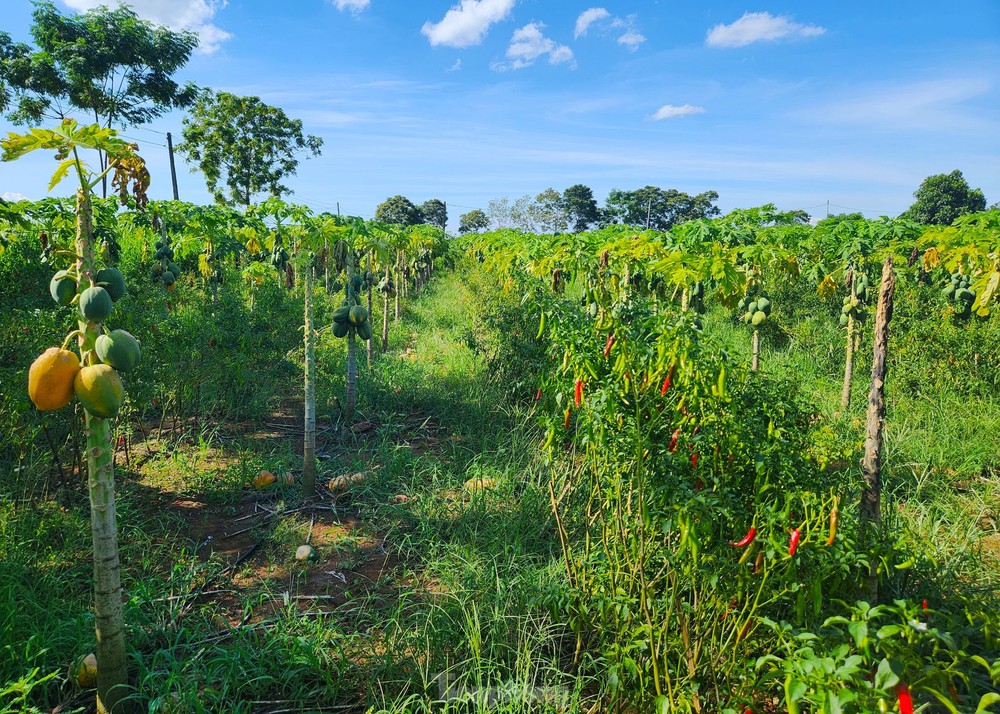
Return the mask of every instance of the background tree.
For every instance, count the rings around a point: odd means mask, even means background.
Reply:
[[[563,194],[563,201],[568,221],[572,227],[573,232],[581,232],[586,230],[592,225],[598,223],[600,216],[599,208],[591,190],[588,186],[581,184],[576,184],[566,189]]]
[[[407,198],[401,195],[397,195],[384,200],[376,209],[374,219],[379,222],[400,225],[417,225],[424,222],[424,216],[420,208]]]
[[[608,224],[618,223],[649,228],[657,230],[668,230],[673,226],[687,221],[719,215],[720,211],[715,205],[719,195],[714,191],[707,191],[693,196],[675,189],[663,189],[653,186],[647,186],[638,190],[628,191],[613,189],[609,194],[603,213],[603,223]]]
[[[957,169],[948,174],[940,174],[927,177],[914,193],[916,201],[900,216],[923,224],[949,225],[957,218],[965,214],[983,211],[986,207],[986,199],[981,189],[971,189],[961,172]]]
[[[460,223],[458,231],[461,234],[472,232],[479,232],[489,227],[490,219],[482,209],[474,209],[460,216]]]
[[[568,220],[565,203],[562,194],[550,187],[538,194],[535,198],[531,211],[537,228],[546,233],[555,233],[565,231],[568,224]]]
[[[445,203],[439,199],[430,199],[419,206],[418,209],[422,215],[424,222],[438,227],[442,230],[446,230],[447,222],[447,208]]]
[[[36,123],[45,118],[61,119],[81,112],[101,125],[125,127],[149,122],[171,109],[190,106],[198,90],[192,83],[181,87],[170,77],[186,64],[198,42],[197,34],[189,31],[176,32],[140,19],[128,5],[112,9],[102,6],[80,15],[62,16],[50,1],[36,2],[31,33],[38,48],[15,42],[5,33],[0,33],[0,84],[7,90],[0,94],[0,105],[14,123]]]
[[[8,34],[0,32],[0,108],[14,124],[36,124],[45,119],[76,118],[106,127],[116,126],[120,128],[148,123],[171,109],[191,106],[198,88],[191,82],[181,87],[171,76],[185,65],[198,42],[197,34],[189,31],[176,32],[141,19],[128,5],[112,9],[102,6],[81,14],[61,15],[49,0],[36,3],[31,31],[37,47],[13,42]],[[99,151],[101,170],[107,166],[104,152]]]
[[[279,108],[269,106],[256,97],[241,97],[228,93],[205,90],[199,94],[189,116],[183,120],[183,140],[177,147],[177,151],[196,164],[205,176],[209,190],[218,203],[250,205],[255,194],[265,193],[276,198],[292,192],[280,182],[287,176],[295,174],[298,166],[297,154],[306,150],[314,156],[319,156],[322,139],[312,135],[302,135],[302,120],[292,120]]]
[[[487,212],[491,226],[495,229],[500,229],[512,227],[514,223],[512,213],[512,207],[508,197],[501,197],[500,199],[489,200]]]

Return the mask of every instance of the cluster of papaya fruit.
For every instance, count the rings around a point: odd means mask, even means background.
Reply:
[[[174,255],[174,251],[168,238],[164,237],[163,239],[156,242],[154,246],[156,250],[154,254],[154,258],[157,262],[153,267],[151,272],[153,281],[162,283],[168,291],[172,291],[181,272],[179,267],[173,261]]]
[[[138,365],[140,358],[139,342],[125,330],[106,331],[104,324],[111,314],[115,303],[127,293],[123,275],[115,268],[104,268],[96,273],[91,285],[78,293],[79,277],[75,269],[58,271],[50,282],[50,294],[60,306],[69,306],[76,300],[81,323],[86,323],[86,329],[72,331],[62,347],[50,347],[34,361],[29,369],[28,393],[33,404],[41,411],[59,410],[69,404],[75,395],[91,415],[102,418],[116,417],[124,399],[124,387],[118,372],[129,372]],[[83,339],[83,365],[75,353],[64,348],[75,335]]]
[[[757,297],[749,294],[740,300],[737,305],[738,309],[744,312],[743,319],[744,323],[757,327],[765,323],[771,313],[771,302],[766,292],[761,291]]]
[[[272,237],[273,245],[269,259],[272,266],[281,271],[285,270],[290,256],[287,250],[285,249],[279,236],[276,232],[272,232],[271,237]]]
[[[335,309],[332,316],[333,321],[332,332],[336,338],[345,338],[353,330],[361,340],[369,340],[372,336],[372,327],[367,308],[359,304],[358,296],[369,286],[374,276],[369,270],[365,275],[355,275],[349,280],[345,289],[346,296],[341,306]]]
[[[971,288],[971,280],[969,277],[956,272],[951,275],[949,281],[942,290],[942,295],[947,299],[956,303],[955,308],[956,316],[964,319],[970,317],[971,313],[971,308],[976,299],[977,295]]]
[[[706,309],[704,302],[705,288],[703,282],[699,281],[692,286],[689,292],[689,296],[688,307],[700,315],[705,313]]]
[[[869,295],[869,278],[864,272],[858,272],[853,281],[853,293],[844,298],[839,323],[841,327],[846,327],[851,319],[857,322],[864,322],[867,317],[866,307]]]

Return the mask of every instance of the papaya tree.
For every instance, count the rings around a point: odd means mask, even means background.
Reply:
[[[111,425],[123,402],[124,388],[119,374],[135,367],[139,358],[138,342],[123,330],[108,331],[106,324],[114,309],[114,302],[125,295],[125,282],[117,269],[102,266],[95,250],[92,199],[92,190],[113,172],[112,184],[123,201],[131,199],[140,211],[145,205],[150,176],[133,146],[99,125],[81,126],[69,118],[53,129],[33,129],[27,134],[11,134],[2,141],[2,160],[10,162],[38,149],[54,151],[60,163],[49,184],[50,190],[71,173],[77,177],[75,264],[56,274],[49,287],[53,297],[61,306],[75,305],[78,313],[78,328],[68,335],[61,348],[50,348],[34,362],[29,372],[29,395],[39,410],[54,410],[66,406],[75,396],[84,407],[87,464],[93,546],[98,712],[124,712],[128,707],[127,693],[128,679],[116,515]],[[89,170],[78,156],[81,149],[101,151],[108,159],[107,169],[97,172]],[[65,348],[75,339],[79,356]]]

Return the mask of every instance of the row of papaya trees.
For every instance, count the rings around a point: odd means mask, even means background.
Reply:
[[[92,513],[98,712],[119,712],[130,708],[117,536],[114,473],[115,446],[131,431],[125,415],[133,413],[139,430],[150,405],[161,410],[161,425],[167,409],[142,386],[143,375],[175,375],[176,382],[189,384],[199,356],[188,351],[173,364],[162,364],[171,339],[157,331],[177,333],[190,326],[170,320],[185,305],[203,305],[200,322],[223,322],[237,314],[258,320],[255,334],[242,331],[244,352],[266,351],[270,331],[289,329],[254,313],[258,296],[284,290],[300,308],[304,410],[304,455],[301,484],[303,498],[312,497],[316,488],[316,339],[322,329],[347,340],[345,391],[340,417],[341,426],[349,426],[356,410],[359,342],[366,344],[368,364],[388,345],[388,323],[400,316],[400,300],[429,279],[434,260],[445,246],[443,231],[432,226],[401,227],[313,211],[273,198],[244,211],[148,199],[149,174],[135,148],[110,130],[66,120],[53,129],[37,129],[2,140],[3,161],[15,160],[35,150],[53,151],[60,162],[48,189],[52,190],[67,176],[76,180],[75,198],[0,204],[0,252],[36,241],[56,310],[72,310],[76,318],[61,345],[47,349],[29,369],[29,397],[39,411],[57,411],[78,400],[83,421],[78,473],[86,473]],[[135,325],[148,325],[151,334],[132,335],[123,329],[121,298],[143,303],[133,311]],[[95,199],[93,189],[109,175],[119,196],[110,200]],[[90,170],[82,156],[95,149],[108,156],[107,170]],[[226,335],[212,333],[201,349],[225,348]],[[381,296],[380,335],[374,334],[376,292]],[[46,428],[56,465],[61,449]],[[188,404],[200,410],[200,382]],[[172,403],[177,417],[185,417],[179,396]],[[317,324],[316,297],[326,305]],[[139,346],[144,343],[162,346],[162,351]],[[35,293],[34,286],[22,286],[22,293]],[[125,384],[135,396],[126,399]]]
[[[960,711],[986,712],[1000,702],[1000,621],[988,601],[958,595],[944,573],[937,582],[914,564],[921,558],[874,512],[861,507],[880,484],[828,469],[811,456],[809,430],[814,413],[794,385],[770,377],[759,366],[759,342],[773,321],[790,320],[796,306],[779,304],[792,283],[806,284],[846,333],[843,408],[848,406],[854,352],[876,301],[883,330],[888,325],[895,279],[952,288],[943,309],[946,320],[990,320],[1000,277],[1000,211],[964,217],[951,227],[927,229],[903,220],[848,220],[811,227],[768,206],[680,225],[667,233],[618,228],[573,235],[533,235],[509,230],[462,237],[462,247],[539,319],[537,338],[547,353],[534,392],[544,431],[542,447],[551,464],[550,504],[562,547],[568,589],[552,592],[549,604],[556,621],[567,622],[576,642],[571,657],[578,668],[599,660],[604,687],[620,711],[760,713],[774,710],[779,700],[787,712]],[[703,312],[715,302],[747,326],[752,358],[746,365],[703,329]]]

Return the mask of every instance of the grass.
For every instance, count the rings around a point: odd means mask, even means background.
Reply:
[[[286,397],[278,412],[253,420],[182,422],[178,429],[133,436],[129,469],[120,471],[119,518],[136,698],[151,712],[227,712],[325,711],[338,706],[359,712],[530,712],[588,707],[602,686],[600,662],[573,664],[576,637],[553,613],[553,599],[565,592],[565,573],[548,497],[549,467],[538,456],[538,435],[531,403],[518,395],[535,391],[524,361],[498,354],[509,331],[489,313],[505,299],[485,290],[482,277],[444,273],[407,306],[405,318],[390,331],[390,349],[371,369],[361,366],[360,417],[375,425],[369,432],[339,438],[331,429],[342,384],[343,341],[320,336],[321,482],[340,474],[366,473],[368,478],[336,501],[324,491],[322,510],[303,509],[295,488],[251,492],[246,486],[261,468],[296,471],[301,439],[292,427],[296,399]],[[893,398],[887,425],[887,520],[922,547],[921,561],[893,585],[906,590],[905,578],[924,578],[927,588],[968,582],[985,596],[1000,578],[1000,560],[989,560],[1000,519],[1000,407],[990,398],[949,394],[946,383],[934,393]],[[84,494],[71,488],[51,495],[14,466],[44,464],[46,453],[27,452],[11,469],[0,501],[0,712],[63,705],[63,711],[85,710],[89,700],[65,681],[66,665],[94,647],[90,609],[89,519]],[[817,345],[839,345],[839,333],[818,321],[783,335],[777,327],[764,339],[763,370],[778,377],[794,379],[817,409],[819,429],[816,447],[829,453],[844,479],[857,479],[853,463],[862,436],[868,358],[858,356],[854,400],[850,414],[839,415],[839,347],[817,353]],[[749,333],[720,310],[706,315],[706,332],[725,345],[736,361],[749,361]],[[291,553],[309,538],[319,554],[318,562],[298,563]],[[275,393],[287,392],[289,363],[276,368]],[[279,401],[265,393],[245,397],[274,406]]]

